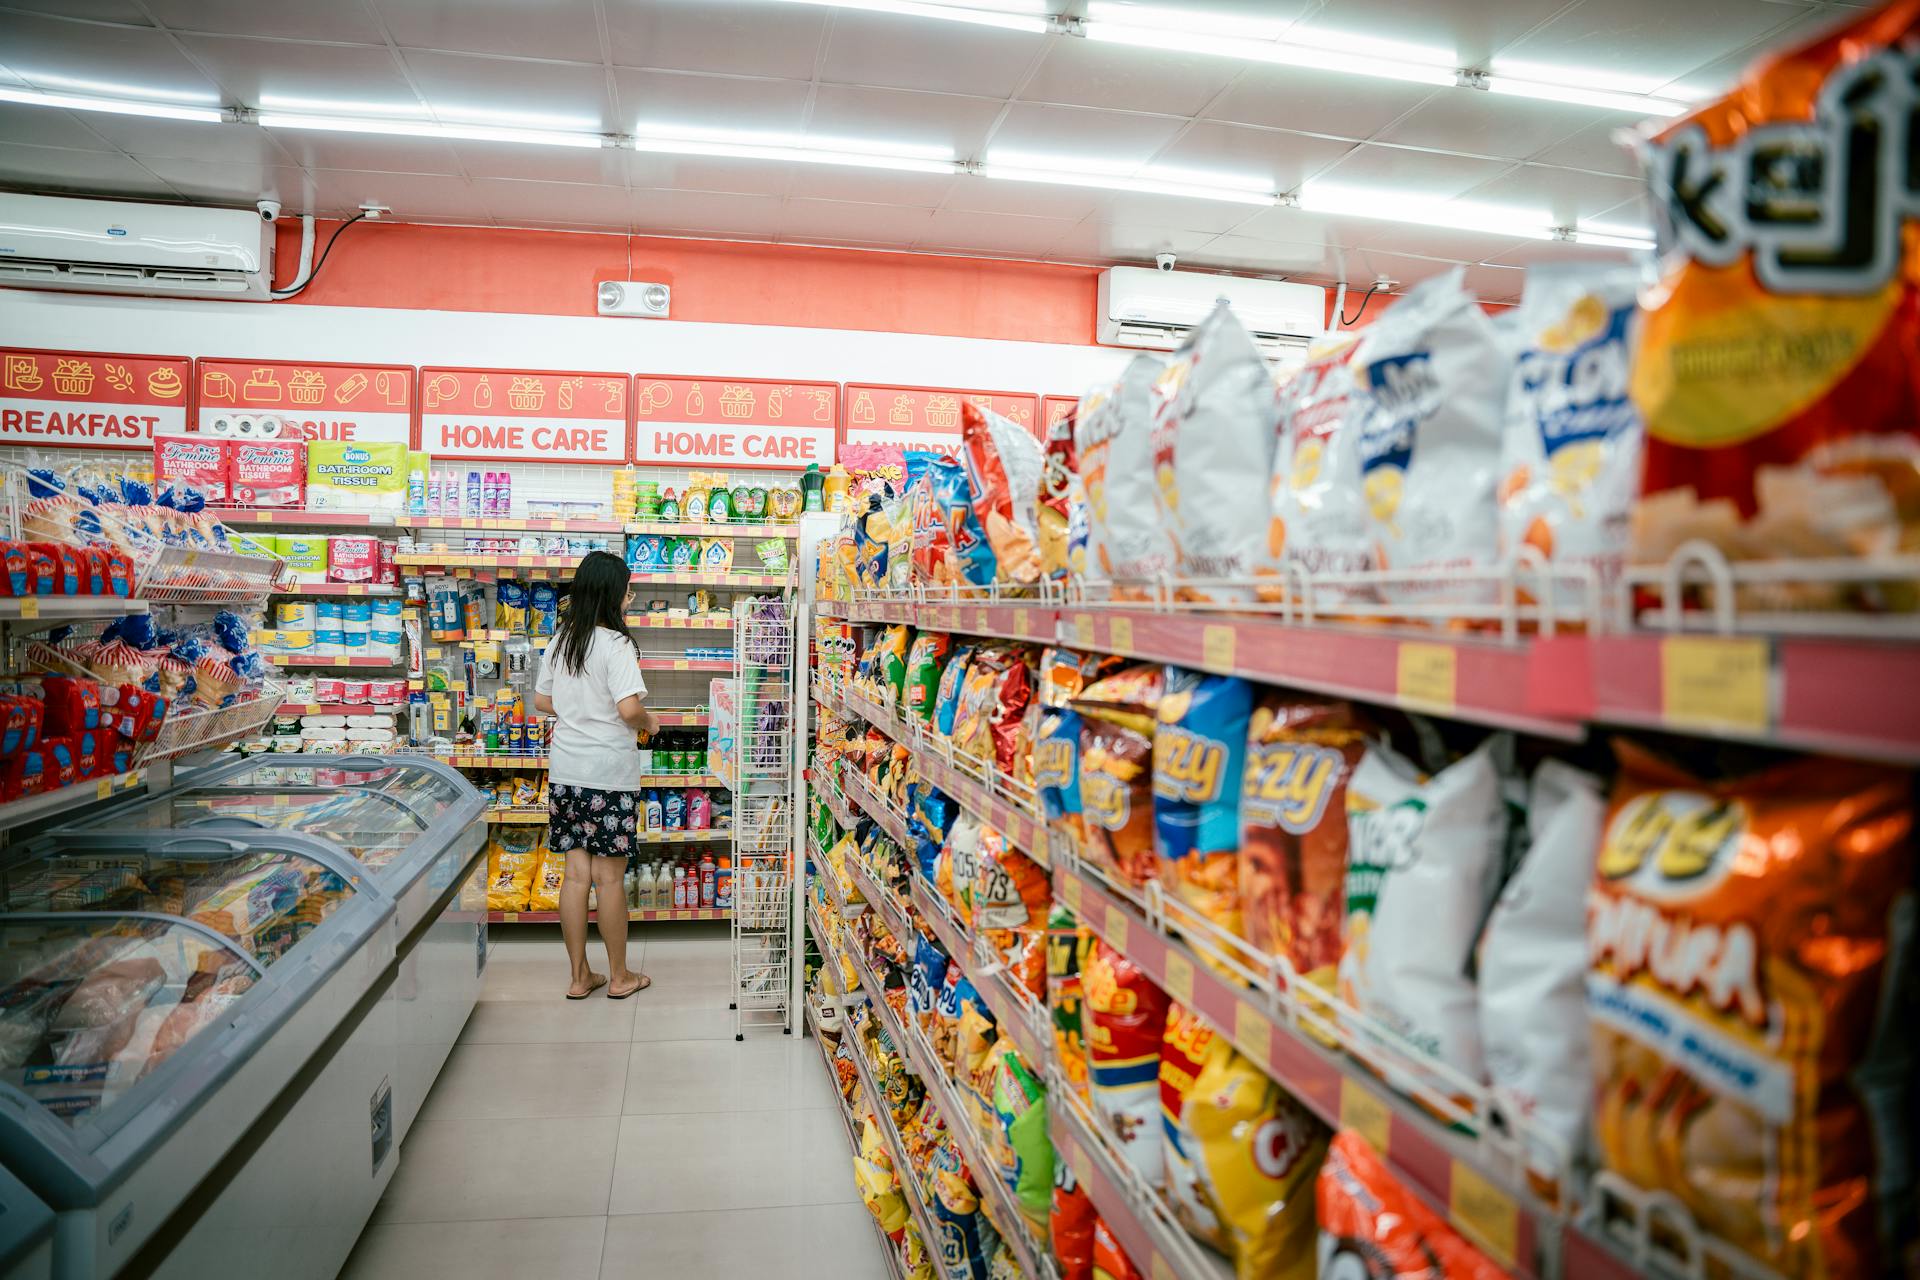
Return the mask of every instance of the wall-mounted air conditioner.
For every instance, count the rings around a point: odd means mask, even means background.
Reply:
[[[255,210],[235,210],[0,193],[0,285],[75,291],[266,301],[270,296],[273,255],[273,224]]]
[[[1097,339],[1104,345],[1171,351],[1210,312],[1218,299],[1225,297],[1238,317],[1272,358],[1289,364],[1300,358],[1309,342],[1325,330],[1327,291],[1319,286],[1190,272],[1122,266],[1107,269],[1099,279]]]

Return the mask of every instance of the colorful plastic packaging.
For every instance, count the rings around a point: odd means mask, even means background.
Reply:
[[[1054,1166],[1055,1172],[1048,1233],[1054,1257],[1058,1265],[1061,1280],[1092,1280],[1094,1235],[1096,1215],[1088,1195],[1075,1179],[1072,1169],[1064,1159],[1057,1159]]]
[[[1262,599],[1286,599],[1294,590],[1286,575],[1295,570],[1311,575],[1361,573],[1374,566],[1361,478],[1359,444],[1367,401],[1356,393],[1352,363],[1361,335],[1337,332],[1315,343],[1309,350],[1307,364],[1294,375],[1283,396],[1283,413],[1269,492],[1270,521],[1265,552],[1255,563],[1255,574],[1281,579],[1257,589]],[[1316,598],[1336,602],[1365,597],[1369,592],[1355,586],[1316,584]]]
[[[1352,1130],[1343,1130],[1335,1135],[1317,1181],[1316,1197],[1319,1232],[1317,1255],[1319,1275],[1357,1280],[1398,1280],[1417,1275],[1430,1280],[1501,1280],[1508,1274],[1465,1240],[1398,1182],[1365,1139]]]
[[[1075,425],[1079,411],[1079,406],[1048,424],[1036,514],[1037,539],[1042,575],[1049,581],[1062,583],[1083,578],[1086,572],[1087,517],[1084,484],[1081,477],[1075,443]]]
[[[951,647],[950,637],[943,632],[923,631],[915,635],[907,657],[902,707],[906,713],[924,724],[931,720],[936,709],[940,685]]]
[[[1157,709],[1164,686],[1164,667],[1140,663],[1095,682],[1070,704],[1080,717],[1080,798],[1087,856],[1134,885],[1143,885],[1159,874],[1154,838],[1152,761]]]
[[[1088,519],[1087,580],[1095,584],[1112,584],[1115,596],[1140,598],[1146,585],[1173,571],[1174,555],[1161,514],[1155,480],[1153,449],[1155,383],[1164,364],[1160,358],[1144,353],[1134,357],[1112,389],[1087,395],[1075,420],[1075,445],[1085,486]]]
[[[1252,700],[1252,685],[1242,678],[1207,674],[1169,666],[1165,673],[1165,687],[1158,704],[1154,741],[1152,786],[1155,840],[1162,882],[1169,894],[1234,938],[1244,935],[1239,893],[1240,807],[1244,759]]]
[[[1048,1131],[1046,1088],[1042,1079],[1009,1047],[997,1060],[993,1098],[1003,1149],[1000,1174],[1015,1197],[1020,1210],[1037,1228],[1044,1229],[1050,1211],[1054,1178],[1055,1153]]]
[[[969,401],[962,404],[963,457],[972,494],[972,514],[993,552],[998,581],[1027,586],[1038,580],[1040,569],[1034,508],[1042,467],[1041,446],[1027,430]]]
[[[1087,1054],[1083,1020],[1084,987],[1082,974],[1094,941],[1090,931],[1080,927],[1071,910],[1058,902],[1050,908],[1047,927],[1047,999],[1057,1056],[1068,1082],[1084,1092],[1087,1075]]]
[[[1165,1182],[1158,1084],[1160,1055],[1169,1000],[1131,961],[1104,941],[1097,941],[1082,973],[1084,988],[1083,1020],[1087,1038],[1091,1103],[1117,1150],[1149,1185],[1157,1187]]]

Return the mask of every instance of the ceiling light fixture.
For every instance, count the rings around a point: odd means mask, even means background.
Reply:
[[[1033,167],[990,160],[970,171],[978,176],[993,179],[1163,195],[1271,207],[1277,200],[1275,193],[1247,187],[1197,182],[1155,177],[1150,173],[1132,176],[1122,174],[1079,171],[1054,167]]]
[[[1575,227],[1570,230],[1570,241],[1579,244],[1635,250],[1653,250],[1657,243],[1651,236],[1633,233],[1627,230],[1597,229]]]
[[[961,172],[963,167],[954,159],[843,146],[839,149],[790,144],[727,141],[714,138],[669,137],[640,134],[632,137],[629,144],[636,151],[722,158],[736,158],[821,164],[922,173],[951,174]]]
[[[58,93],[49,93],[0,85],[0,101],[73,110],[100,112],[205,123],[221,123],[227,119],[226,112],[214,107],[194,107],[161,102],[134,101]]]
[[[278,112],[262,112],[255,121],[263,127],[500,142],[585,148],[597,148],[608,145],[608,139],[599,134],[525,128],[435,123],[426,121],[378,119],[340,116],[315,116]]]
[[[1518,238],[1550,240],[1556,237],[1548,219],[1528,212],[1453,201],[1437,201],[1423,197],[1384,191],[1314,185],[1303,187],[1295,198],[1295,207],[1308,212],[1399,222]]]
[[[1044,12],[1037,12],[1024,5],[1016,9],[978,8],[961,5],[923,2],[919,0],[784,0],[785,3],[895,15],[938,19],[1033,33],[1046,33],[1054,27],[1054,19]]]
[[[1549,83],[1501,75],[1479,77],[1476,87],[1483,87],[1491,93],[1588,106],[1637,114],[1672,117],[1690,108],[1688,103],[1656,95],[1590,87],[1566,83]]]
[[[1161,50],[1173,50],[1440,86],[1457,84],[1458,74],[1454,67],[1413,62],[1250,35],[1241,37],[1089,18],[1083,25],[1087,39]]]

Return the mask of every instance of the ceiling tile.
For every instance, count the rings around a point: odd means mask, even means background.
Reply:
[[[246,106],[265,106],[268,98],[290,108],[314,112],[358,110],[362,114],[380,113],[411,114],[419,110],[419,98],[404,78],[390,49],[376,47],[253,40],[236,37],[188,35],[180,37],[183,46]]]
[[[1323,274],[1337,275],[1343,262],[1341,251],[1321,244],[1285,242],[1230,234],[1215,237],[1188,255],[1182,266],[1192,265],[1280,275]]]
[[[1037,259],[1043,257],[1075,227],[1073,220],[950,210],[934,212],[929,223],[923,226],[916,244],[920,247],[1008,254]]]
[[[10,8],[76,19],[121,23],[139,26],[152,25],[135,0],[11,0]]]
[[[1410,195],[1433,199],[1449,199],[1488,181],[1514,166],[1507,162],[1370,144],[1355,148],[1332,165],[1312,175],[1312,181],[1344,188],[1377,189],[1388,195]]]
[[[740,235],[772,237],[780,226],[782,201],[769,196],[665,190],[641,190],[630,193],[628,208],[635,233],[671,230],[691,231],[725,237]]]
[[[1471,262],[1495,259],[1527,242],[1519,237],[1383,220],[1354,220],[1350,242],[1361,252],[1380,251]]]
[[[450,143],[437,139],[301,129],[278,128],[271,130],[275,140],[293,161],[306,167],[419,174],[458,175],[462,169]]]
[[[1848,21],[1856,16],[1851,10],[1811,11],[1791,19],[1783,26],[1769,31],[1761,40],[1728,52],[1723,56],[1686,72],[1670,84],[1661,86],[1661,90],[1689,100],[1706,100],[1726,92],[1765,54],[1798,45],[1818,37],[1824,30]]]
[[[251,207],[258,198],[269,197],[281,200],[288,217],[318,211],[309,198],[311,187],[306,171],[292,165],[166,157],[146,159],[143,164],[182,196],[197,203]]]
[[[310,0],[144,0],[157,21],[176,31],[292,38],[380,44],[385,42],[381,27],[362,3],[314,3]]]
[[[0,184],[24,190],[143,196],[164,201],[177,198],[164,182],[129,158],[115,153],[46,148],[0,142]]]
[[[113,150],[114,146],[90,125],[107,117],[102,113],[80,113],[12,103],[0,103],[0,138],[19,144],[85,150]]]
[[[1366,37],[1382,38],[1449,52],[1460,66],[1483,66],[1493,53],[1566,8],[1569,0],[1501,0],[1496,4],[1481,0],[1424,0],[1413,6],[1401,0],[1331,0],[1325,9],[1313,16],[1309,25],[1314,29]]]
[[[1105,207],[1113,193],[1093,188],[970,177],[956,182],[944,207],[959,210],[1080,220]]]
[[[1554,241],[1524,241],[1486,259],[1488,263],[1518,267],[1571,262],[1587,262],[1610,263],[1634,261],[1637,256],[1631,251],[1606,247]]]
[[[1290,191],[1311,175],[1335,163],[1353,149],[1350,143],[1289,133],[1218,123],[1199,123],[1155,157],[1154,167],[1192,171],[1200,181],[1200,176],[1213,174],[1266,181],[1274,192]]]
[[[782,195],[786,193],[791,173],[802,168],[838,172],[819,166],[773,163],[764,161],[719,159],[640,152],[625,153],[629,186],[636,188],[699,190],[755,194]]]
[[[1609,114],[1590,107],[1540,101],[1460,88],[1441,91],[1400,121],[1381,131],[1375,140],[1487,156],[1525,158],[1592,125],[1597,115]]]
[[[1492,68],[1519,72],[1530,66],[1575,70],[1617,78],[1624,87],[1654,88],[1789,24],[1803,15],[1800,7],[1761,0],[1584,0],[1499,52]]]
[[[714,3],[710,0],[656,0],[647,4],[615,3],[605,6],[614,62],[629,66],[809,79],[831,11],[823,7],[777,3]]]
[[[1259,210],[1231,231],[1234,236],[1291,244],[1316,244],[1336,249],[1357,245],[1370,228],[1369,220],[1306,212],[1295,208],[1275,207]]]
[[[1618,137],[1628,128],[1616,119],[1595,124],[1528,157],[1533,161],[1621,176],[1636,178],[1641,177],[1639,165],[1631,148],[1622,144]]]
[[[612,148],[584,149],[470,141],[458,141],[452,144],[460,168],[471,178],[487,177],[552,182],[626,186],[628,166],[622,152]]]
[[[43,90],[101,94],[217,104],[220,90],[182,54],[167,35],[157,30],[66,21],[0,10],[0,66]]]
[[[1260,206],[1183,197],[1131,192],[1110,193],[1104,216],[1115,222],[1170,227],[1216,234],[1233,230],[1266,210]]]
[[[625,227],[630,220],[629,194],[624,187],[476,178],[472,184],[473,198],[481,210],[503,224],[524,225],[531,221],[565,221]]]
[[[1004,104],[991,99],[880,88],[821,85],[817,91],[806,132],[824,139],[854,139],[881,145],[894,144],[950,147],[957,159],[977,156]]]
[[[612,110],[603,68],[468,55],[407,51],[403,56],[414,83],[429,108],[444,120],[461,119],[563,129],[605,132],[623,132]]]
[[[1072,227],[1049,251],[1048,256],[1100,262],[1146,262],[1162,251],[1189,255],[1216,238],[1206,233],[1174,228],[1111,222],[1098,219],[1090,219]]]
[[[816,200],[788,200],[781,211],[778,237],[783,240],[812,240],[817,237],[871,242],[904,249],[919,239],[933,217],[931,211],[927,210]]]
[[[1556,225],[1570,225],[1638,199],[1644,192],[1644,184],[1633,179],[1584,173],[1524,164],[1463,193],[1465,199],[1475,202],[1539,210]]]
[[[803,127],[808,86],[804,81],[763,79],[638,70],[624,67],[614,69],[621,132],[632,131],[637,123],[696,129],[799,133]]]
[[[957,23],[933,23],[910,17],[839,10],[835,12],[821,69],[822,81],[932,90],[1005,98],[1014,94],[1030,63],[1054,37]]]
[[[1522,296],[1526,273],[1522,270],[1495,264],[1467,264],[1465,272],[1465,284],[1481,302],[1498,302],[1517,304]]]
[[[1047,55],[1036,74],[1020,92],[1021,100],[1186,115],[1198,114],[1244,70],[1237,60],[1080,39],[1056,39],[1047,43]]]
[[[483,224],[488,221],[484,208],[472,185],[462,178],[411,173],[364,172],[329,169],[312,169],[314,200],[319,211],[348,214],[367,202],[391,207],[394,220],[403,222],[427,219],[457,219]]]
[[[88,126],[115,147],[143,159],[162,157],[249,164],[287,164],[290,160],[269,131],[254,125],[231,124],[213,125],[90,112]]]
[[[369,0],[384,20],[394,40],[403,46],[585,61],[600,63],[602,52],[594,0],[433,0]]]
[[[1148,162],[1179,133],[1183,123],[1176,119],[1091,109],[1018,103],[1014,105],[988,145],[987,158],[1001,151],[1056,160],[1067,166],[1090,169],[1107,168],[1125,172]]]
[[[1212,119],[1365,140],[1437,92],[1433,87],[1290,67],[1252,67],[1208,113]]]
[[[934,208],[950,201],[959,193],[985,184],[950,176],[811,164],[786,165],[789,175],[786,194],[793,197]]]

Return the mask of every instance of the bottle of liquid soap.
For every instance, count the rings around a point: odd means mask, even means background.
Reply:
[[[851,480],[850,476],[843,465],[836,462],[826,477],[823,486],[823,494],[827,511],[835,513],[845,512],[847,506]]]
[[[715,907],[717,887],[717,867],[710,853],[702,856],[699,866],[700,878],[700,907],[709,908]]]

